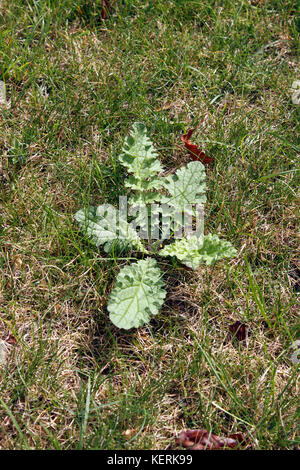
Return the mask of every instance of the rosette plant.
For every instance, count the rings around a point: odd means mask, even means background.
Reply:
[[[111,320],[117,327],[125,329],[142,326],[151,320],[151,316],[159,313],[166,296],[162,273],[157,257],[173,257],[195,271],[203,262],[210,266],[221,259],[235,256],[237,252],[230,242],[221,239],[216,235],[200,233],[187,235],[179,239],[174,237],[181,217],[184,211],[195,221],[196,214],[191,208],[195,205],[202,205],[206,202],[205,167],[201,162],[194,161],[179,169],[173,174],[162,177],[163,169],[153,144],[147,135],[145,124],[136,122],[133,126],[130,135],[125,138],[119,160],[127,172],[126,186],[129,190],[129,206],[132,220],[128,221],[121,211],[111,206],[104,205],[82,209],[75,214],[75,218],[90,241],[98,247],[102,246],[105,251],[117,253],[128,251],[140,252],[144,258],[122,268],[118,275],[107,305]],[[151,241],[151,219],[154,215],[160,223],[159,227],[160,238],[159,243]],[[141,233],[147,234],[147,246],[145,242],[145,236],[141,237]]]

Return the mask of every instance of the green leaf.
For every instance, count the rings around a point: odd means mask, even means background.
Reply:
[[[171,175],[164,179],[164,187],[169,192],[170,196],[165,196],[162,201],[172,206],[181,211],[185,210],[187,205],[196,204],[202,204],[206,202],[205,189],[206,191],[205,176],[205,166],[200,162],[189,162],[186,167],[181,168],[173,175]]]
[[[110,314],[110,319],[117,327],[125,329],[136,328],[149,322],[152,315],[157,315],[163,304],[166,293],[163,288],[164,284],[161,278],[162,274],[155,260],[148,258],[130,265],[123,268],[118,275],[116,284],[111,294],[108,304],[108,310]]]
[[[212,265],[216,262],[224,258],[228,258],[236,256],[237,252],[230,242],[221,239],[216,235],[209,234],[201,239],[194,237],[177,240],[172,244],[165,246],[159,253],[162,257],[170,256],[174,256],[187,266],[195,270],[204,262],[208,265]]]
[[[93,207],[86,209],[81,209],[75,214],[75,218],[79,223],[85,234],[98,248],[102,244],[105,251],[110,252],[114,247],[117,251],[130,250],[136,250],[147,253],[137,233],[127,222],[121,218],[118,210],[111,206],[103,205],[97,208]]]
[[[143,123],[135,122],[129,136],[126,137],[122,150],[123,153],[119,156],[119,161],[129,170],[127,171],[132,174],[128,179],[125,185],[133,190],[144,192],[152,189],[158,189],[162,186],[161,179],[157,175],[163,169],[158,159],[158,155],[151,141],[147,135],[147,129]]]

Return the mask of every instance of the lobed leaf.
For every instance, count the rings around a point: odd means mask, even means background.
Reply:
[[[224,258],[228,258],[236,256],[237,252],[230,242],[221,239],[216,235],[209,234],[201,239],[194,237],[177,240],[172,244],[165,246],[159,253],[162,257],[170,256],[174,256],[187,266],[195,270],[204,262],[208,265],[212,265],[216,262]]]
[[[162,202],[166,203],[181,211],[185,210],[186,206],[193,204],[202,204],[206,202],[205,189],[206,191],[205,176],[205,166],[200,162],[190,162],[187,166],[179,169],[176,173],[165,178],[163,185],[165,189],[169,192],[170,196],[165,196]]]
[[[161,186],[160,178],[157,176],[160,171],[162,171],[162,167],[158,159],[158,155],[150,139],[148,138],[146,126],[142,123],[136,122],[129,136],[126,137],[122,150],[123,153],[119,156],[119,160],[128,170],[132,175],[127,181],[126,185],[132,189],[139,191],[145,191],[149,189],[159,189]]]
[[[98,247],[102,244],[105,251],[110,252],[114,247],[117,251],[130,250],[136,250],[147,253],[137,233],[130,225],[127,221],[121,218],[118,210],[111,206],[102,205],[97,208],[95,207],[90,207],[87,209],[81,209],[75,214],[75,218],[80,225],[87,237]]]

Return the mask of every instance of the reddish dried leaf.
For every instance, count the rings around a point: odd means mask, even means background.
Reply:
[[[215,158],[207,156],[204,152],[199,149],[197,145],[193,144],[189,140],[193,133],[195,129],[189,129],[187,133],[181,137],[181,139],[184,143],[186,148],[187,148],[193,160],[202,162],[204,164],[209,164],[213,162]]]
[[[246,324],[239,321],[236,321],[236,322],[230,325],[229,328],[230,333],[240,341],[242,341],[246,339],[247,335],[247,326]]]
[[[15,345],[17,342],[16,338],[11,334],[9,334],[5,341],[9,344],[11,345]]]
[[[223,448],[233,448],[237,447],[241,442],[246,443],[241,433],[234,434],[228,438],[224,437],[219,437],[213,434],[211,434],[205,429],[201,429],[199,430],[189,430],[181,432],[179,436],[176,440],[176,445],[181,446],[190,450],[215,450]]]

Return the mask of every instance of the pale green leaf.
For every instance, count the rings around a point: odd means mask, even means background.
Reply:
[[[175,174],[167,176],[164,181],[164,187],[169,192],[170,196],[165,196],[162,201],[182,211],[186,209],[188,205],[198,204],[202,204],[206,202],[205,189],[206,191],[205,176],[205,166],[200,162],[191,162],[185,167],[178,169]]]
[[[86,236],[98,247],[102,244],[105,251],[110,252],[114,247],[117,251],[130,250],[136,250],[147,253],[136,231],[124,220],[120,216],[119,212],[111,206],[102,205],[97,208],[93,207],[86,209],[81,209],[75,214],[75,218],[81,227]]]
[[[195,237],[178,239],[173,243],[164,247],[159,253],[162,256],[174,256],[184,264],[189,267],[195,270],[202,264],[212,265],[216,262],[224,258],[228,258],[236,256],[237,252],[230,242],[221,239],[216,235],[209,234],[201,239]]]
[[[152,315],[157,315],[163,304],[166,293],[163,288],[164,284],[161,278],[162,276],[161,272],[156,261],[150,258],[139,261],[123,268],[118,275],[116,284],[111,294],[108,304],[108,310],[110,314],[110,319],[117,327],[125,329],[136,328],[149,322]]]
[[[126,137],[122,150],[123,153],[118,157],[120,161],[128,170],[128,172],[132,174],[125,184],[132,189],[139,191],[146,191],[150,189],[159,189],[161,186],[160,178],[157,176],[160,171],[162,171],[162,167],[158,159],[158,155],[151,141],[147,135],[147,129],[143,123],[135,122],[129,136]]]

